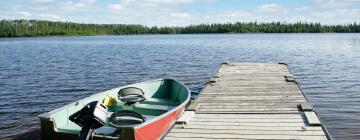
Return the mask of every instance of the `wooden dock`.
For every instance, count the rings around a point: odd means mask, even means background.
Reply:
[[[181,140],[186,139],[192,140],[211,139],[299,139],[320,140],[331,139],[326,129],[318,118],[296,81],[290,72],[287,65],[282,63],[277,64],[265,63],[233,63],[225,62],[218,71],[200,93],[198,99],[195,100],[186,113],[181,117],[177,123],[164,138],[166,140]]]

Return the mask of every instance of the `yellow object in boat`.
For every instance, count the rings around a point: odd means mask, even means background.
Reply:
[[[107,106],[112,106],[116,104],[117,103],[116,99],[110,96],[106,96],[103,101],[103,104]]]

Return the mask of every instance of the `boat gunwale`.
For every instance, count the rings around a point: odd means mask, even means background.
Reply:
[[[180,104],[176,107],[158,116],[151,120],[134,127],[123,127],[120,129],[139,129],[146,126],[147,125],[159,120],[160,120],[166,116],[176,111],[180,108],[184,106],[189,102],[191,94],[190,90],[182,83],[174,79],[170,78],[165,78],[161,79],[158,79],[140,82],[135,83],[128,85],[117,87],[107,90],[100,92],[84,98],[76,101],[55,109],[48,112],[43,113],[37,116],[40,117],[38,118],[45,120],[50,121],[54,124],[54,128],[53,129],[57,132],[59,132],[56,124],[54,120],[50,115],[63,110],[76,104],[81,101],[85,101],[95,96],[99,96],[107,93],[114,90],[119,90],[126,87],[130,87],[139,84],[144,84],[148,83],[161,81],[168,80],[172,80],[178,83],[182,86],[187,90],[188,94],[187,98]]]
[[[188,97],[187,95],[186,101],[185,99],[181,104],[177,105],[178,106],[170,110],[165,113],[164,113],[149,121],[145,121],[147,122],[141,124],[134,127],[131,128],[138,129],[139,129],[143,127],[147,126],[147,125],[159,120],[163,119],[166,115],[167,116],[172,113],[178,110],[179,110],[179,108],[185,107],[188,103],[190,99],[191,93],[190,89],[188,88],[182,83],[174,79],[170,78],[165,78],[167,79],[161,79],[164,80],[172,80],[178,83],[186,89],[188,93]]]

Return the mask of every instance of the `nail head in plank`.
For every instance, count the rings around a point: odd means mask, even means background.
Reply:
[[[217,78],[211,78],[209,81],[209,83],[215,83],[217,80]]]

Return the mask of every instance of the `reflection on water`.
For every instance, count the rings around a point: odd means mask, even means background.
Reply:
[[[0,138],[15,135],[39,126],[37,115],[56,108],[98,92],[116,87],[121,85],[154,79],[169,77],[175,78],[183,82],[195,91],[199,91],[206,82],[215,72],[223,60],[247,62],[285,62],[289,64],[292,71],[303,87],[305,92],[334,138],[339,139],[360,139],[360,96],[359,92],[360,88],[360,34],[234,34],[224,35],[218,34],[216,35],[161,35],[139,36],[104,36],[82,37],[53,37],[31,38],[14,38],[0,39]]]

